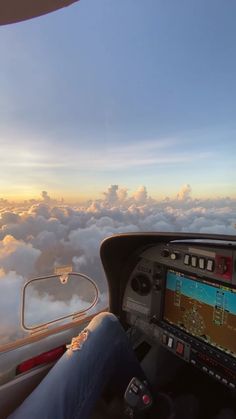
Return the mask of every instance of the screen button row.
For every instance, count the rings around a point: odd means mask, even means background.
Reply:
[[[216,374],[213,370],[206,368],[208,367],[202,366],[202,371],[206,372],[207,373],[211,376],[215,378],[219,381],[220,381],[224,384],[228,386],[232,389],[235,389],[235,384],[231,382],[228,381],[228,380],[217,373]]]
[[[184,257],[184,264],[188,266],[191,266],[197,268],[197,267],[203,270],[205,269],[208,271],[213,272],[214,268],[214,260],[212,259],[206,259],[203,257],[198,257],[193,255],[185,254]]]
[[[235,389],[235,384],[231,382],[228,381],[228,380],[217,373],[216,373],[212,370],[207,368],[206,366],[202,366],[202,371],[217,379],[217,380],[221,382],[225,385],[229,386],[231,389]],[[196,362],[193,358],[190,362],[194,365],[196,365]]]

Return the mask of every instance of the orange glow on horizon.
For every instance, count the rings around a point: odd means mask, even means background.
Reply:
[[[83,204],[90,200],[104,199],[102,188],[98,191],[83,193],[60,192],[53,192],[48,189],[47,194],[51,201],[60,204]],[[39,191],[24,191],[24,193],[5,193],[0,195],[0,201],[5,200],[11,203],[22,203],[25,201],[47,202],[43,198],[42,194],[43,188]],[[197,193],[194,189],[189,196],[193,199],[212,200],[228,197],[232,199],[236,199],[236,192],[225,189],[223,194],[220,188],[215,192],[210,193],[206,190],[201,193]],[[164,193],[161,189],[157,194],[151,187],[150,189],[147,187],[148,196],[158,201],[161,201],[167,198],[171,200],[176,199],[178,192],[173,190],[168,190]],[[134,195],[135,190],[128,189],[128,197],[130,198]],[[43,189],[46,191],[47,189]]]

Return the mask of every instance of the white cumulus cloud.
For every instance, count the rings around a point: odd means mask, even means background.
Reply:
[[[55,267],[67,265],[72,266],[74,271],[85,273],[95,280],[100,289],[101,304],[107,305],[107,287],[99,255],[100,242],[106,237],[116,233],[142,231],[164,231],[218,233],[236,235],[236,200],[227,197],[209,200],[193,199],[191,195],[191,186],[185,183],[173,199],[169,197],[160,201],[155,200],[150,197],[146,186],[141,186],[137,188],[136,192],[129,194],[127,188],[114,184],[105,191],[102,199],[90,201],[82,206],[70,205],[52,199],[45,190],[39,200],[33,200],[17,204],[0,199],[0,266],[1,270],[0,287],[0,312],[1,316],[0,337],[0,344],[18,338],[21,332],[19,320],[19,309],[21,302],[21,290],[24,283],[33,277],[46,275],[54,273]],[[50,310],[50,296],[44,295],[44,308]],[[37,309],[36,302],[34,306]]]

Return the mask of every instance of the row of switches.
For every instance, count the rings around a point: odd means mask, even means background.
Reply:
[[[192,256],[188,254],[185,254],[184,257],[184,264],[189,266],[190,265],[193,267],[203,269],[201,270],[205,269],[208,271],[213,272],[214,268],[214,260],[212,259],[207,259],[207,260],[203,257]]]

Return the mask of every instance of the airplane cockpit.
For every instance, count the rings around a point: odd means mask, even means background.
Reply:
[[[49,270],[32,271],[38,275],[42,272],[50,272],[47,277],[28,278],[25,274],[27,283],[17,282],[14,290],[16,297],[8,310],[3,312],[9,322],[2,333],[5,339],[0,347],[0,419],[6,419],[27,398],[64,354],[73,337],[78,335],[96,315],[106,311],[113,313],[119,320],[146,378],[143,382],[134,376],[120,399],[115,392],[115,382],[105,389],[97,403],[91,419],[236,419],[236,235],[230,235],[192,233],[144,232],[115,234],[102,241],[100,248],[100,256],[108,287],[108,298],[102,299],[97,278],[88,276],[72,269],[72,260],[86,266],[83,252],[72,248],[83,239],[77,213],[72,219],[70,228],[62,223],[60,230],[55,215],[49,219],[59,232],[60,241],[50,230],[49,235],[38,232],[37,239],[39,243],[52,240],[56,249],[55,258],[50,266],[51,248],[46,246],[44,257],[51,269],[57,268],[59,243],[65,245],[65,255],[59,260],[70,259],[71,266],[61,267],[53,273]],[[39,2],[28,0],[2,0],[0,6],[0,25],[13,24],[41,16],[78,2],[78,0],[44,0]],[[163,49],[160,60],[152,63],[152,52],[148,61],[148,79],[159,79],[153,70],[163,65],[165,88],[171,104],[176,92],[168,86],[172,76],[166,70],[176,65],[182,81],[182,60],[187,54],[183,48],[179,54],[175,44],[170,44],[174,52],[170,62],[166,61],[166,39],[171,36],[166,32],[158,41]],[[189,174],[192,162],[199,157],[216,162],[220,183],[224,177],[219,170],[217,158],[211,153],[218,141],[214,134],[219,128],[215,125],[209,150],[205,150],[204,135],[208,138],[208,130],[203,136],[200,152],[195,156],[192,146],[186,153],[186,141],[179,147],[178,137],[168,144],[167,155],[174,143],[179,149],[176,159],[172,155],[167,162],[188,163]],[[204,83],[197,85],[199,73],[189,73],[189,91],[175,103],[178,110],[180,101],[188,102],[192,87],[196,82],[196,92],[205,90],[206,82],[212,78],[212,68],[221,67],[221,60],[209,66],[209,79],[203,79]],[[161,166],[166,160],[165,154],[160,160],[158,154],[163,145],[155,147],[157,159],[152,156],[153,138],[155,131],[151,131],[147,157],[142,160],[144,169],[147,164]],[[111,149],[113,155],[117,153],[121,156],[109,166],[104,178],[115,168],[122,171],[122,161],[126,152],[120,152],[126,141],[126,132],[122,143],[117,135],[117,148]],[[141,65],[140,76],[130,95],[131,102],[127,101],[127,108],[146,97],[146,91],[154,88],[150,83],[141,97],[136,100],[136,91],[142,87],[143,70]],[[104,113],[104,143],[109,143],[109,122],[114,101],[109,95]],[[133,36],[136,32],[131,28],[132,42],[136,43],[137,56],[131,48],[132,67],[129,72],[132,77],[138,66],[137,58],[146,36],[138,43]],[[223,96],[215,96],[222,77],[220,72],[211,93],[214,101],[224,104],[214,115],[216,122],[225,107]],[[113,230],[108,222],[107,229],[98,234],[100,238],[118,231],[128,231],[118,223]],[[110,71],[108,58],[116,55],[115,42],[110,51],[105,42],[102,48],[106,53],[106,68]],[[32,166],[30,161],[31,155],[21,151],[27,168],[39,166],[40,159],[37,155]],[[204,53],[204,61],[212,47],[207,38],[213,38],[211,25],[205,43],[208,49]],[[175,14],[169,23],[168,14],[158,23],[175,27]],[[25,248],[32,250],[31,240],[36,241],[36,237],[27,233]],[[89,159],[81,173],[90,171],[94,164],[90,159],[91,147],[88,154]],[[128,160],[137,144],[132,140],[132,148],[128,148],[127,169],[133,165]],[[61,161],[52,164],[53,168],[65,168],[66,152]],[[148,127],[150,109],[157,107],[156,102],[150,103],[145,109]],[[134,127],[144,114],[134,108]],[[93,240],[93,231],[88,223],[92,251],[98,245]],[[200,98],[197,93],[193,98],[193,103],[207,101],[204,95]],[[8,212],[10,223],[20,223],[18,214],[14,217]],[[117,38],[122,38],[122,20],[117,25]],[[43,190],[44,204],[55,204]],[[106,201],[101,212],[101,218],[108,218]],[[98,90],[101,100],[108,84],[104,78],[104,87]],[[126,69],[126,63],[121,61],[116,69],[115,82],[122,65]],[[97,119],[97,113],[92,90],[90,107],[94,108]],[[198,129],[191,143],[197,143],[199,136],[198,120],[196,124]],[[138,157],[133,178],[141,170]],[[181,20],[179,25],[181,45],[184,37]],[[109,161],[108,157],[97,166],[99,171]],[[234,139],[230,131],[230,152],[233,157],[232,146]],[[80,166],[75,156],[75,166],[72,165],[73,181],[75,177],[74,167]],[[91,188],[94,187],[95,172],[91,171]],[[33,248],[35,255],[40,259],[42,250]],[[46,171],[50,165],[46,159],[41,168]],[[111,213],[113,212],[114,194],[111,190]],[[194,37],[204,37],[197,27]],[[14,268],[8,267],[14,284]],[[195,68],[191,60],[185,63],[186,67]],[[94,208],[94,219],[100,203],[99,199]],[[195,43],[189,49],[191,57],[196,48]],[[227,51],[230,33],[222,50]],[[127,126],[128,117],[124,107],[124,121]],[[144,141],[139,150],[141,155],[146,146]],[[121,81],[126,83],[127,75],[124,71]],[[224,148],[222,133],[218,143]],[[130,224],[138,232],[141,225]],[[82,54],[79,63],[82,69],[84,59]],[[53,83],[57,70],[50,74]],[[202,127],[206,125],[205,116],[203,111]],[[186,203],[191,188],[187,185]],[[127,190],[123,188],[121,195],[126,198]],[[183,107],[184,124],[188,118]],[[89,205],[81,226],[91,209]],[[86,77],[85,94],[90,82]],[[16,67],[15,61],[10,58],[11,67]],[[39,214],[40,226],[45,217]],[[234,227],[231,223],[229,231],[234,234]],[[85,58],[88,47],[82,47]],[[138,14],[143,25],[141,8]],[[60,56],[63,62],[64,57],[57,45]],[[11,113],[15,115],[14,99]],[[153,17],[153,29],[158,25]],[[113,24],[107,18],[110,31]],[[77,63],[73,69],[77,78]],[[78,108],[77,98],[72,108]],[[82,139],[87,142],[81,127]],[[56,144],[53,148],[53,160],[55,156]],[[67,240],[62,234],[68,230]],[[205,12],[200,12],[200,23]],[[185,126],[184,137],[189,135]],[[157,118],[167,118],[160,113]],[[45,84],[45,91],[52,86]],[[229,126],[226,119],[222,126]],[[77,235],[70,234],[76,228]],[[23,263],[19,251],[19,263]],[[220,48],[216,43],[214,52]],[[55,96],[57,100],[61,85]],[[177,111],[173,118],[179,119]],[[100,157],[104,152],[98,148]],[[29,68],[33,60],[30,55]],[[60,311],[55,313],[56,304]],[[145,138],[148,138],[144,124]],[[120,96],[119,85],[116,92]],[[219,156],[224,153],[219,148]],[[127,199],[127,209],[131,205]],[[87,253],[92,253],[88,245]],[[189,25],[188,18],[183,21]],[[177,35],[173,32],[174,42]],[[212,8],[209,13],[212,20]],[[126,9],[120,17],[126,15]],[[53,131],[49,123],[49,132]],[[147,199],[145,187],[143,193]],[[49,318],[46,312],[49,307]],[[125,37],[123,43],[128,43]]]
[[[228,236],[161,233],[134,233],[110,237],[101,244],[101,257],[110,288],[110,308],[120,319],[129,334],[132,344],[148,378],[156,391],[166,391],[174,396],[191,392],[199,399],[199,418],[212,418],[221,407],[234,406],[236,379],[236,346],[235,342],[236,320],[236,243]]]
[[[181,419],[234,419],[236,410],[236,255],[236,242],[234,236],[185,233],[124,233],[107,237],[101,244],[100,255],[108,285],[109,295],[109,307],[99,304],[100,295],[95,279],[79,273],[68,273],[30,280],[24,287],[21,319],[23,328],[29,332],[22,339],[1,347],[0,360],[0,406],[1,418],[6,419],[29,396],[65,352],[72,338],[80,333],[97,314],[108,311],[117,317],[123,328],[146,379],[140,382],[139,377],[133,376],[121,398],[116,392],[115,382],[110,383],[101,394],[92,413],[92,419],[110,418]],[[62,310],[59,318],[45,320],[45,307],[51,304],[54,316],[53,299],[45,300],[45,284],[49,284],[48,295],[56,291],[57,303],[63,295],[80,302],[81,308],[66,315]],[[37,294],[40,300],[34,299]]]
[[[77,335],[95,315],[103,311],[110,311],[118,318],[124,329],[147,380],[145,384],[139,384],[149,393],[137,393],[151,402],[151,407],[140,404],[140,397],[136,398],[137,405],[129,407],[129,395],[138,388],[137,382],[131,382],[128,392],[117,398],[115,387],[110,385],[108,393],[103,392],[92,414],[92,419],[111,418],[151,418],[165,419],[174,418],[203,419],[234,418],[236,410],[236,263],[236,244],[234,236],[184,233],[124,233],[107,237],[101,244],[100,254],[109,289],[109,307],[99,306],[99,293],[94,281],[81,274],[72,273],[68,275],[64,273],[41,279],[30,280],[25,287],[39,287],[25,294],[22,307],[23,311],[22,324],[30,333],[20,340],[1,347],[0,360],[1,367],[0,400],[1,418],[7,418],[42,380],[57,361],[64,353],[72,337]],[[42,297],[41,283],[59,290],[57,298],[66,293],[67,287],[72,286],[71,293],[78,292],[77,301],[81,302],[84,295],[89,294],[86,305],[72,315],[63,316],[57,321],[49,321],[40,326],[30,326],[30,316],[24,314],[27,299],[42,320],[46,305],[36,310],[35,290]],[[198,413],[194,416],[187,413],[190,399],[190,410],[194,404]],[[222,410],[230,413],[217,416]],[[176,410],[181,409],[175,417]]]

